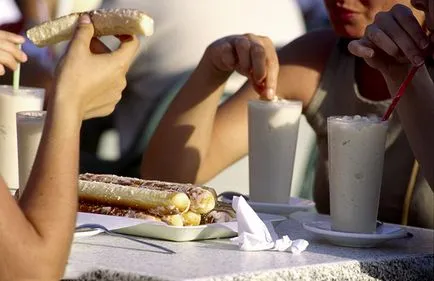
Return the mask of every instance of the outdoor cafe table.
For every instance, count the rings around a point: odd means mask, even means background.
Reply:
[[[268,251],[250,252],[241,251],[227,239],[222,239],[192,242],[172,242],[156,240],[149,240],[175,251],[177,254],[165,254],[153,248],[123,239],[102,234],[77,241],[73,245],[64,280],[170,280],[205,280],[220,281],[238,280],[381,280],[434,280],[434,231],[425,229],[407,228],[414,236],[410,238],[397,239],[386,243],[377,248],[364,249],[334,246],[304,230],[299,220],[311,220],[320,216],[313,214],[301,214],[277,224],[276,232],[281,235],[287,234],[292,239],[304,238],[311,243],[306,251],[298,255],[287,252]]]

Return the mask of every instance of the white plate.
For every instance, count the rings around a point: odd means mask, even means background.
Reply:
[[[307,211],[312,209],[315,207],[315,203],[310,200],[292,197],[291,196],[289,203],[287,204],[268,203],[248,201],[247,202],[256,212],[272,214],[282,215],[286,216],[298,211]]]
[[[76,230],[73,237],[74,240],[78,240],[82,238],[94,236],[103,232],[102,230],[98,229],[79,229],[81,230]]]
[[[174,241],[187,241],[234,237],[237,235],[237,221],[196,226],[185,226],[187,227],[171,226],[159,222],[121,217],[95,214],[85,213],[79,212],[76,225],[91,223],[98,223],[115,232],[132,235]],[[271,214],[258,214],[261,219],[267,224],[273,224],[285,220],[285,217]]]
[[[318,236],[323,238],[329,241],[330,243],[341,246],[354,247],[361,247],[366,248],[378,246],[380,244],[389,240],[394,239],[406,237],[410,234],[403,228],[395,225],[384,224],[377,228],[376,232],[372,234],[368,234],[344,232],[335,231],[331,230],[331,225],[330,221],[315,221],[313,222],[303,223],[303,227],[307,230],[314,233]]]

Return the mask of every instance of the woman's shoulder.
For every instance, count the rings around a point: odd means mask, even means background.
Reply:
[[[282,48],[278,51],[280,67],[280,71],[279,75],[285,83],[281,87],[282,95],[286,98],[302,100],[305,105],[308,105],[318,86],[322,74],[326,67],[329,58],[333,50],[337,45],[339,37],[330,29],[323,29],[309,32],[293,41]]]
[[[309,32],[303,35],[291,42],[286,45],[279,50],[279,57],[283,65],[288,63],[301,62],[318,62],[318,59],[323,60],[327,60],[332,50],[336,45],[339,38],[332,29],[321,29]]]

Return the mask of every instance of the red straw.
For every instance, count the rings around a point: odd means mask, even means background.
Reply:
[[[398,90],[397,93],[393,99],[382,119],[384,121],[388,120],[390,116],[394,110],[398,102],[402,96],[405,92],[409,84],[412,80],[414,76],[417,71],[423,64],[419,66],[413,66],[408,73],[406,78],[401,85]]]

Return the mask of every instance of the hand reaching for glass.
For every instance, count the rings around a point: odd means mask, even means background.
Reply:
[[[230,74],[235,71],[248,78],[259,95],[264,98],[271,100],[275,96],[276,90],[279,67],[276,51],[271,40],[267,37],[250,34],[245,35],[238,35],[225,37],[214,42],[207,48],[203,59],[207,61],[219,72],[223,74]]]

